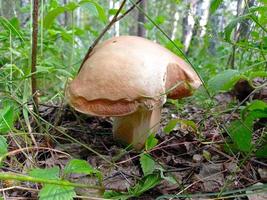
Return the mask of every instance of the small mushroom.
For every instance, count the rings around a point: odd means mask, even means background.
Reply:
[[[83,65],[81,70],[77,76],[68,86],[66,90],[66,95],[71,106],[78,111],[91,115],[98,116],[106,116],[114,118],[113,130],[114,138],[128,144],[132,144],[135,149],[140,150],[144,145],[149,134],[158,130],[160,122],[161,108],[167,98],[177,99],[191,95],[193,90],[200,86],[201,82],[199,78],[192,68],[183,60],[162,46],[146,39],[140,37],[130,36],[119,36],[107,40],[95,47],[89,57]]]

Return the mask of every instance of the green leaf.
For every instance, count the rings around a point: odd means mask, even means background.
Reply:
[[[212,0],[210,7],[210,14],[213,14],[218,8],[223,1],[224,0]]]
[[[140,195],[149,190],[153,188],[159,184],[162,179],[161,178],[159,174],[151,174],[147,176],[146,176],[137,184],[134,187],[129,189],[129,193],[136,197],[140,196]]]
[[[23,41],[25,41],[23,37],[21,32],[14,26],[13,25],[9,20],[4,17],[0,16],[0,23],[3,27],[5,29],[9,31],[14,35],[19,37],[21,41],[25,42]]]
[[[253,123],[256,119],[267,118],[267,109],[263,110],[254,110],[248,113],[244,120],[244,123],[247,124],[252,127],[253,125]]]
[[[28,174],[33,177],[45,179],[59,180],[59,173],[60,171],[58,166],[56,166],[56,167],[44,169],[36,168],[37,169],[32,169]]]
[[[157,16],[155,19],[155,23],[159,25],[164,23],[165,21],[165,17],[161,15]]]
[[[4,155],[8,152],[8,146],[7,141],[5,137],[0,135],[0,157]]]
[[[267,144],[264,145],[256,151],[256,157],[261,158],[267,158]]]
[[[45,17],[44,20],[44,28],[48,29],[49,28],[50,28],[54,21],[56,17],[60,15],[61,13],[65,12],[66,8],[64,7],[58,7],[54,9],[49,12],[48,13]]]
[[[1,134],[5,133],[9,131],[13,128],[16,116],[15,112],[14,111],[14,107],[11,105],[7,105],[9,106],[5,106],[5,108],[0,110],[0,134]]]
[[[44,184],[44,185],[39,194],[40,199],[45,200],[71,200],[76,194],[74,191],[74,187],[68,186],[64,186],[49,184]],[[59,180],[59,173],[60,171],[58,166],[55,167],[46,169],[39,169],[39,168],[31,170],[29,173],[30,176],[38,178],[46,179]]]
[[[64,6],[67,11],[73,11],[80,6],[78,5],[80,4],[73,2],[72,2],[68,3],[68,4]]]
[[[252,127],[253,126],[253,122],[258,119],[265,118],[267,117],[267,103],[266,103],[263,101],[257,100],[255,100],[252,102],[242,110],[241,115],[243,121],[247,124]]]
[[[41,190],[40,189],[39,196],[38,194],[40,200],[72,200],[76,195],[75,190],[74,192],[74,187],[68,186],[64,186],[49,184],[45,184]]]
[[[141,166],[144,176],[146,176],[153,173],[155,168],[155,162],[153,158],[148,154],[146,153],[142,153],[144,154],[141,154],[140,158],[140,162]]]
[[[166,48],[173,52],[174,53],[179,56],[182,57],[182,56],[181,52],[176,48],[179,47],[181,49],[185,48],[184,47],[183,43],[178,39],[174,39],[172,42],[168,40],[167,39],[165,43],[164,43]]]
[[[104,193],[104,197],[109,199],[124,200],[128,199],[132,197],[137,197],[144,193],[145,192],[153,188],[159,184],[162,179],[161,178],[159,174],[151,174],[149,175],[144,177],[134,186],[130,188],[129,187],[128,193],[124,192],[120,192],[108,191]]]
[[[246,110],[252,111],[255,110],[263,110],[267,109],[267,103],[263,101],[259,100],[255,100],[251,102],[246,108]]]
[[[177,124],[177,120],[175,119],[172,120],[171,119],[165,127],[164,127],[163,131],[167,134],[168,134],[174,129]]]
[[[117,13],[118,9],[109,9],[108,14],[111,15],[115,15]]]
[[[100,6],[97,2],[90,0],[83,0],[79,2],[80,5],[87,4],[87,6],[89,5],[88,9],[95,15],[97,14],[100,20],[104,23],[105,23],[109,20],[107,20],[107,15],[106,17],[105,11],[102,6]],[[97,12],[93,12],[95,11],[94,10],[95,8]]]
[[[174,129],[177,124],[178,123],[183,124],[190,127],[195,131],[197,131],[197,127],[195,123],[194,122],[190,120],[176,119],[172,119],[172,121],[171,119],[165,127],[164,127],[163,131],[167,134],[168,134]]]
[[[108,21],[107,18],[106,13],[105,15],[105,11],[99,4],[98,5],[95,1],[94,4],[98,12],[98,15],[101,21],[104,23]]]
[[[149,150],[155,147],[158,143],[158,139],[156,139],[154,134],[150,134],[146,141],[145,145],[145,149],[148,150]]]
[[[101,180],[102,180],[102,176],[101,172],[93,168],[89,163],[84,160],[74,159],[70,160],[69,163],[65,166],[64,170],[64,174],[68,174],[75,173],[80,174],[93,175],[95,174]]]
[[[131,197],[133,196],[125,192],[110,191],[106,191],[105,190],[104,195],[103,197],[109,199],[124,200],[126,200],[130,198]]]
[[[230,69],[222,72],[212,78],[208,81],[208,88],[211,93],[216,94],[220,92],[223,92],[231,90],[235,84],[241,77],[240,73],[236,70],[232,70]]]
[[[248,152],[251,150],[252,144],[252,130],[251,132],[252,127],[248,124],[244,124],[244,122],[238,120],[231,122],[231,123],[228,129],[229,134],[234,143],[239,150],[244,152]]]

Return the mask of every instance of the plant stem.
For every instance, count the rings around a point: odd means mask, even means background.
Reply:
[[[77,183],[72,183],[68,181],[64,180],[60,180],[48,179],[38,178],[20,174],[10,173],[4,172],[0,173],[0,180],[13,180],[30,182],[46,184],[52,184],[56,185],[73,187],[86,188],[96,189],[100,190],[104,190],[104,188],[100,186],[96,186],[83,184]]]
[[[32,32],[32,44],[31,63],[31,78],[32,94],[34,106],[34,110],[37,114],[38,112],[38,98],[37,89],[36,72],[37,52],[38,34],[38,1],[40,0],[34,0],[33,3],[33,10],[32,15],[33,19],[32,24],[33,27]]]

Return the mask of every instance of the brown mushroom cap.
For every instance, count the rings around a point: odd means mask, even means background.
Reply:
[[[197,88],[201,83],[197,75],[191,67],[179,57],[160,45],[146,39],[140,37],[130,36],[122,36],[112,38],[95,47],[95,48],[84,64],[78,75],[69,85],[66,92],[70,103],[76,110],[88,114],[100,116],[124,116],[135,112],[140,106],[151,110],[164,104],[167,97],[175,99],[191,95],[192,88]],[[172,90],[166,94],[170,88]]]

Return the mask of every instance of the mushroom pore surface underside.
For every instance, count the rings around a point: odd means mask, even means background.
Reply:
[[[71,106],[78,111],[86,114],[98,116],[108,116],[114,118],[113,131],[114,138],[127,144],[131,144],[135,149],[140,150],[144,145],[147,138],[150,133],[154,133],[158,130],[160,122],[161,108],[168,98],[177,99],[191,95],[193,90],[197,88],[201,85],[200,79],[191,67],[183,60],[165,48],[156,43],[140,37],[130,36],[119,36],[107,40],[96,46],[83,65],[81,70],[77,76],[68,86],[66,90],[66,95]]]

